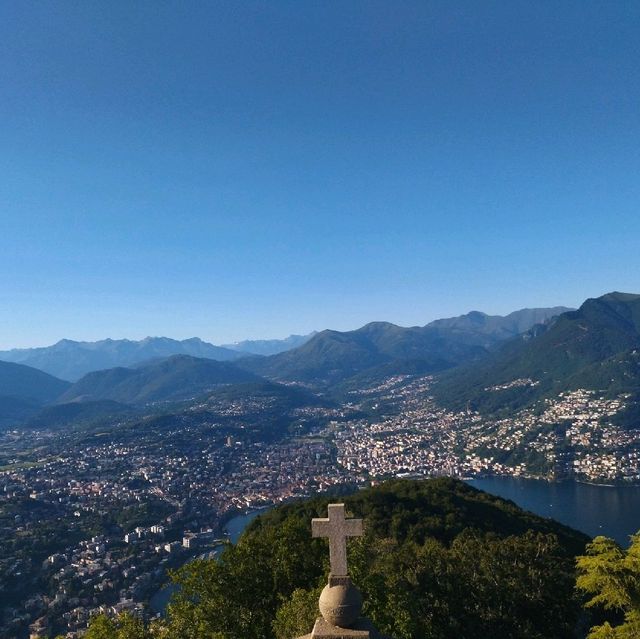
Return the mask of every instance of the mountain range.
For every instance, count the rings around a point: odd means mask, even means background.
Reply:
[[[230,363],[182,355],[176,355],[134,368],[120,367],[89,373],[63,393],[58,399],[58,403],[86,401],[109,400],[127,404],[145,404],[154,402],[177,401],[197,397],[221,385],[246,383],[260,381],[259,377]]]
[[[381,377],[401,373],[433,373],[471,364],[480,367],[493,358],[503,344],[507,345],[505,352],[536,334],[543,335],[565,322],[565,307],[546,309],[524,309],[503,317],[474,312],[459,317],[439,320],[422,327],[406,328],[383,322],[374,322],[354,331],[342,332],[327,330],[314,335],[296,348],[269,356],[241,356],[237,351],[220,349],[197,339],[180,342],[163,338],[149,338],[140,342],[108,340],[92,344],[64,341],[49,349],[31,349],[31,360],[66,362],[66,371],[76,370],[109,357],[147,360],[89,372],[73,384],[26,365],[0,361],[0,421],[14,423],[33,416],[48,405],[47,414],[54,420],[76,415],[89,416],[106,411],[117,415],[134,406],[194,399],[221,386],[263,382],[265,378],[278,382],[296,382],[326,389],[349,380],[361,380],[362,376]],[[171,349],[189,350],[200,355],[181,354],[162,357]],[[217,361],[212,355],[225,357],[232,352],[235,361]],[[81,409],[70,404],[92,404]],[[67,357],[54,359],[63,352]],[[93,361],[87,354],[95,354]]]
[[[564,391],[582,388],[596,390],[612,395],[627,393],[640,397],[640,295],[613,292],[600,297],[586,300],[578,310],[561,314],[553,322],[536,326],[504,344],[480,362],[453,370],[443,375],[434,390],[438,398],[451,407],[461,408],[467,406],[483,412],[519,408]]]
[[[321,385],[332,385],[367,370],[380,367],[388,371],[403,370],[409,361],[419,365],[420,372],[426,373],[442,371],[469,361],[474,361],[484,356],[498,344],[558,315],[569,310],[565,306],[542,309],[524,309],[505,316],[492,316],[475,311],[459,317],[437,320],[425,326],[404,328],[387,322],[374,322],[354,331],[342,332],[327,330],[318,333],[298,348],[266,358],[249,358],[238,361],[239,365],[263,376],[284,381],[299,381]]]
[[[293,348],[302,344],[314,334],[306,336],[293,335],[281,340],[255,340],[240,342],[226,346],[216,346],[196,337],[183,340],[176,340],[165,337],[148,337],[139,341],[124,339],[119,340],[107,339],[94,342],[86,342],[64,339],[51,346],[0,351],[0,361],[19,363],[41,370],[64,380],[75,381],[90,372],[116,367],[127,367],[151,360],[174,355],[184,355],[221,361],[230,361],[246,355],[269,355]]]
[[[237,352],[210,344],[198,338],[193,338],[180,341],[164,337],[148,337],[140,341],[107,339],[94,342],[83,342],[64,339],[51,346],[25,349],[15,349],[0,352],[0,360],[24,364],[41,370],[65,380],[76,381],[89,372],[116,367],[127,367],[149,360],[181,354],[224,361],[238,358]]]

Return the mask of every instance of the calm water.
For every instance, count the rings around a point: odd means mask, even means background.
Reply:
[[[229,536],[229,540],[234,544],[237,542],[240,536],[245,529],[264,509],[259,509],[234,517],[226,524],[225,529]],[[149,603],[153,612],[164,612],[169,601],[173,593],[176,589],[175,585],[169,583],[152,596]],[[214,550],[220,550],[222,546],[214,548]]]
[[[544,517],[550,517],[592,536],[603,535],[613,538],[623,546],[628,546],[629,536],[640,530],[640,487],[626,486],[617,487],[599,486],[570,482],[553,483],[535,480],[495,477],[471,480],[469,484],[482,490],[513,501],[521,507]]]
[[[242,515],[237,516],[233,518],[226,524],[225,529],[229,536],[231,543],[235,544],[247,526],[260,514],[267,509],[262,508]]]

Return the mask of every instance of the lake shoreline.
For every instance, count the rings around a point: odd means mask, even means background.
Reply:
[[[231,544],[235,544],[244,530],[256,517],[274,507],[274,505],[266,505],[253,509],[239,510],[223,524],[222,529],[223,533]],[[165,614],[167,606],[173,593],[177,590],[177,586],[168,580],[149,600],[149,606],[154,614]],[[193,557],[188,557],[176,570],[195,560],[206,558],[205,555],[210,555],[215,552],[215,559],[225,547],[227,542],[217,545]]]

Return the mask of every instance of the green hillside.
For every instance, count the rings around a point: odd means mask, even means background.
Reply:
[[[25,425],[34,428],[58,428],[70,425],[88,424],[111,417],[121,417],[131,414],[131,407],[111,400],[100,400],[96,401],[63,403],[45,407],[27,421]]]
[[[326,515],[327,503],[344,500],[350,515],[365,518],[366,537],[349,542],[350,574],[363,593],[366,612],[381,630],[398,639],[486,639],[572,639],[580,610],[574,596],[574,556],[583,551],[588,538],[574,530],[518,509],[513,503],[485,494],[455,480],[393,481],[340,499],[325,497],[280,506],[255,520],[235,547],[227,547],[220,561],[198,561],[187,564],[175,578],[182,588],[171,607],[166,636],[194,639],[205,636],[239,639],[288,639],[309,632],[317,612],[317,598],[328,571],[327,541],[310,538],[310,519]]]
[[[585,388],[616,394],[623,392],[637,394],[640,389],[638,350],[640,346],[640,295],[612,293],[596,299],[589,299],[576,311],[563,313],[549,327],[539,327],[507,343],[484,361],[471,366],[461,367],[443,375],[434,390],[436,397],[448,406],[462,408],[468,405],[480,411],[490,412],[498,410],[519,408],[565,390]],[[534,384],[515,387],[497,392],[490,389],[522,379],[531,380]]]
[[[271,407],[279,407],[284,410],[305,406],[316,406],[329,405],[327,400],[322,399],[308,390],[297,386],[280,384],[266,380],[261,380],[252,382],[234,384],[218,388],[208,395],[207,402],[220,401],[231,401],[269,399]]]
[[[257,376],[228,363],[182,355],[177,355],[136,368],[117,368],[94,372],[85,376],[60,397],[59,402],[110,400],[127,404],[141,404],[160,401],[173,401],[194,398],[221,385],[252,382],[260,380]]]
[[[69,383],[34,368],[24,365],[0,361],[0,395],[28,400],[43,404],[54,400],[69,388]]]

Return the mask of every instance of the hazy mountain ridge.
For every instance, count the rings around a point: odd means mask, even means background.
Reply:
[[[180,354],[223,361],[233,360],[239,357],[237,352],[208,343],[198,338],[192,338],[180,341],[164,337],[148,337],[140,341],[107,339],[94,342],[80,342],[64,339],[51,346],[27,349],[14,349],[7,351],[0,351],[0,360],[23,364],[38,369],[65,380],[76,381],[89,372],[117,367],[127,367],[146,361]]]
[[[353,331],[343,332],[328,330],[322,331],[298,348],[266,358],[249,358],[238,361],[238,365],[270,378],[330,385],[373,368],[407,360],[422,361],[423,372],[438,372],[484,356],[499,343],[517,335],[521,328],[530,329],[535,323],[548,321],[566,307],[556,307],[548,309],[524,309],[505,316],[491,316],[475,311],[459,317],[437,320],[423,327],[402,327],[386,322],[373,322]]]
[[[436,320],[427,325],[428,327],[439,328],[452,331],[469,332],[478,335],[487,335],[489,345],[512,338],[529,330],[534,326],[548,322],[550,319],[575,309],[562,306],[547,308],[527,308],[516,311],[504,316],[493,316],[477,311],[473,311],[465,315],[452,318]]]
[[[39,370],[24,365],[0,361],[0,427],[12,426],[20,423],[34,415],[47,403],[53,401],[70,387],[70,383],[56,378]]]
[[[301,335],[293,334],[286,338],[282,339],[258,340],[246,340],[230,344],[223,344],[222,347],[246,355],[246,354],[267,356],[277,354],[301,346],[318,333],[315,331],[306,335]]]
[[[31,367],[25,365],[0,361],[0,396],[20,398],[43,404],[54,400],[70,387],[70,383]]]
[[[110,400],[126,404],[142,404],[150,402],[181,400],[191,398],[211,390],[220,385],[259,381],[259,377],[230,363],[182,355],[175,355],[165,359],[135,368],[126,368],[122,367],[89,373],[58,398],[58,402]]]

